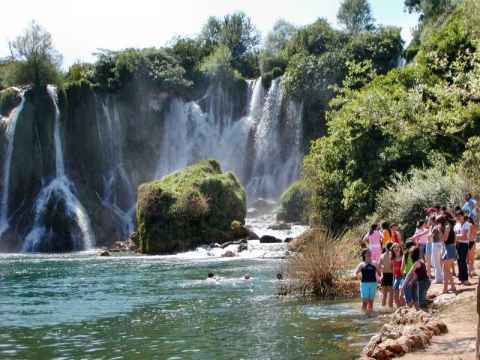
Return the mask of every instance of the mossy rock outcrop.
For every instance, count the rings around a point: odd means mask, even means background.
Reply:
[[[222,173],[220,166],[215,160],[206,160],[169,175],[160,180],[141,185],[138,190],[136,233],[134,237],[134,241],[141,252],[151,254],[167,254],[190,250],[198,246],[214,242],[223,242],[234,238],[231,225],[234,220],[243,223],[246,215],[246,194],[238,179],[231,173]]]
[[[311,196],[311,192],[308,188],[303,180],[299,180],[290,185],[288,189],[281,195],[281,209],[278,215],[278,219],[283,221],[292,222],[308,223],[309,211],[309,205]]]

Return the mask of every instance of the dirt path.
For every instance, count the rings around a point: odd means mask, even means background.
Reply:
[[[452,300],[453,296],[445,297],[446,305],[440,305],[439,316],[448,325],[448,333],[441,336],[435,336],[432,340],[432,344],[426,350],[408,354],[402,358],[408,360],[475,360],[475,352],[478,316],[476,306],[476,286],[478,279],[476,276],[472,281],[475,285],[467,287],[458,287],[461,292]],[[432,285],[431,293],[441,294],[442,289],[441,285]]]

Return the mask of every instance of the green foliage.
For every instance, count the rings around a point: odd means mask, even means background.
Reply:
[[[9,82],[12,84],[21,85],[32,84],[36,86],[41,86],[50,83],[58,84],[61,80],[60,69],[62,57],[54,47],[51,34],[33,20],[29,25],[27,29],[13,41],[9,45],[12,57],[15,60],[12,65]]]
[[[413,235],[415,229],[415,225],[418,220],[423,218],[425,214],[424,209],[432,206],[432,204],[441,204],[452,208],[463,203],[463,193],[470,190],[468,183],[463,176],[461,176],[455,168],[449,168],[445,160],[438,158],[433,161],[434,166],[428,169],[415,169],[408,173],[393,180],[392,184],[380,192],[378,196],[377,208],[372,220],[375,221],[383,220],[401,224],[403,231],[409,236]]]
[[[201,70],[212,80],[219,83],[230,81],[241,76],[238,72],[236,72],[232,65],[232,54],[230,50],[227,46],[219,46],[212,54],[205,59],[201,66]]]
[[[297,31],[297,28],[292,24],[285,20],[281,19],[277,20],[272,29],[267,35],[264,42],[264,51],[269,54],[277,54],[285,49],[290,40],[291,40]]]
[[[379,74],[384,74],[398,65],[403,48],[403,41],[401,37],[401,29],[396,27],[385,27],[381,26],[374,30],[366,32],[362,32],[356,35],[352,36],[346,47],[346,51],[354,61],[358,61],[371,60],[373,69]]]
[[[256,48],[259,44],[260,40],[260,36],[251,19],[242,12],[238,12],[227,15],[222,18],[210,17],[202,30],[200,37],[200,41],[210,54],[215,52],[222,47],[227,47],[231,54],[231,65],[243,75],[257,72],[251,67],[256,65],[256,61],[252,64],[252,58],[256,58]]]
[[[94,72],[94,66],[89,63],[80,63],[78,62],[72,65],[71,65],[65,77],[66,83],[70,83],[84,81],[89,81],[93,78]]]
[[[333,96],[334,92],[331,86],[335,84],[339,84],[343,79],[346,71],[346,63],[345,59],[341,53],[329,52],[320,56],[310,55],[303,53],[299,53],[292,58],[285,73],[283,85],[288,96],[298,101],[319,102],[326,104]]]
[[[297,222],[308,223],[309,210],[311,195],[309,187],[301,180],[299,180],[290,185],[288,189],[281,195],[281,210],[278,216],[280,220],[291,222]]]
[[[305,180],[313,192],[313,213],[327,226],[336,228],[360,222],[380,204],[375,195],[392,184],[398,176],[409,173],[412,168],[421,168],[432,164],[430,154],[441,154],[449,163],[456,162],[465,149],[464,162],[474,168],[476,141],[471,139],[480,135],[480,54],[473,46],[477,41],[465,20],[468,7],[461,6],[450,14],[433,35],[421,44],[417,64],[393,70],[383,76],[378,76],[368,83],[371,72],[367,63],[349,63],[348,73],[338,97],[330,103],[333,110],[328,114],[328,136],[315,141],[304,161]]]
[[[9,88],[2,91],[0,91],[0,116],[7,116],[10,112],[19,102],[20,98],[17,91],[15,89]]]
[[[237,178],[231,173],[222,173],[219,165],[215,160],[201,162],[165,177],[161,180],[141,185],[138,191],[137,216],[137,235],[135,240],[140,250],[145,253],[170,253],[188,250],[213,241],[220,241],[227,238],[231,231],[232,221],[238,221],[243,224],[246,214],[246,195]]]
[[[368,0],[344,0],[341,5],[337,15],[337,19],[339,23],[345,27],[345,29],[351,33],[359,33],[357,32],[372,30],[374,27],[374,20],[372,14],[370,5]]]
[[[442,26],[431,32],[430,36],[423,40],[421,47],[416,59],[419,65],[423,67],[426,73],[438,76],[444,78],[454,75],[451,71],[455,71],[454,63],[458,61],[460,56],[464,57],[474,52],[475,46],[469,25],[465,20],[465,9],[463,6],[456,9],[445,21]],[[460,59],[461,61],[465,62],[465,59]],[[462,71],[469,69],[458,69]]]
[[[97,54],[97,61],[94,65],[93,74],[90,80],[101,88],[108,91],[115,91],[120,89],[132,82],[140,82],[155,87],[164,91],[170,91],[180,93],[184,92],[192,85],[191,81],[185,79],[185,69],[178,63],[177,59],[170,55],[163,49],[128,49],[116,52],[107,50],[103,50]]]
[[[201,43],[201,42],[195,39],[178,37],[174,39],[166,51],[178,60],[179,64],[185,69],[185,78],[196,85],[203,81],[203,74],[200,69],[199,65],[208,54],[207,50]]]
[[[301,28],[296,31],[291,39],[286,46],[284,51],[287,57],[290,57],[298,53],[305,53],[319,55],[328,51],[340,49],[344,44],[346,40],[346,36],[340,32],[332,28],[326,19],[318,19],[317,21],[307,26]]]
[[[448,11],[454,7],[459,1],[457,0],[405,0],[405,5],[409,12],[413,12],[420,13],[423,19],[430,19],[434,17],[438,16]]]

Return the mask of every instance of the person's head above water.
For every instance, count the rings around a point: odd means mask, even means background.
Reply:
[[[208,278],[214,278],[214,276],[215,276],[213,272],[209,272],[208,274]]]
[[[276,277],[278,281],[279,280],[282,280],[283,279],[283,275],[281,273],[277,273]]]
[[[251,279],[250,275],[249,274],[245,274],[244,279],[247,280]]]

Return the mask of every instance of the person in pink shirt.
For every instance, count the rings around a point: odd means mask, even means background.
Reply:
[[[369,242],[368,243],[368,249],[370,250],[372,262],[376,264],[377,264],[379,260],[382,253],[382,235],[380,231],[378,229],[378,225],[376,224],[372,224],[369,232],[365,235],[364,240]]]
[[[419,247],[421,256],[425,261],[427,269],[428,274],[430,277],[431,269],[431,243],[429,243],[431,233],[428,224],[422,220],[417,222],[417,227],[415,233],[411,238],[415,243]]]

